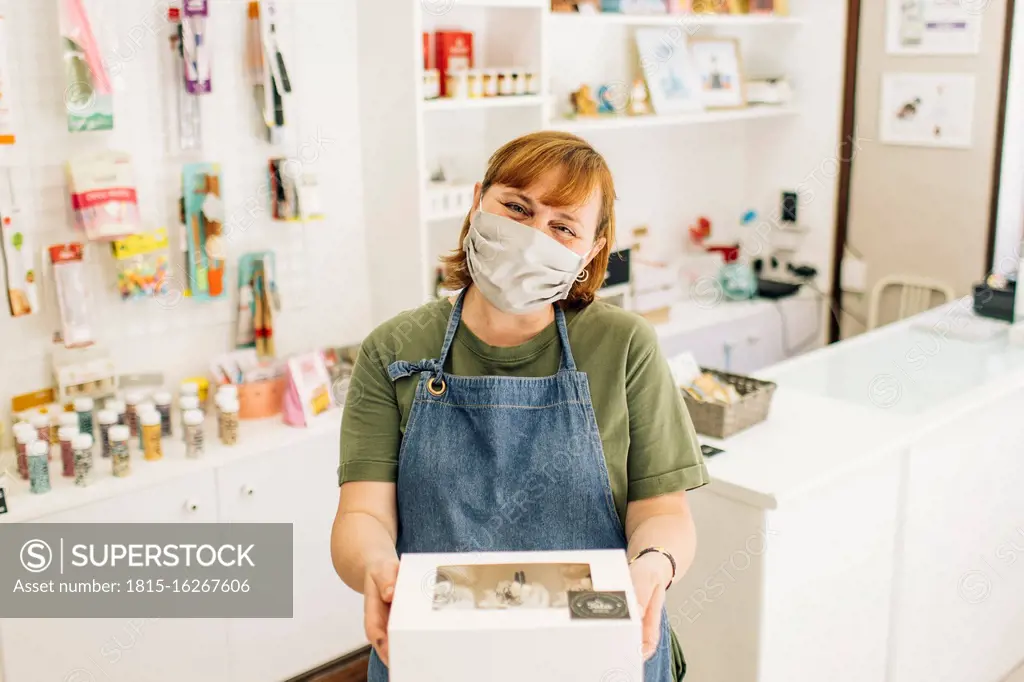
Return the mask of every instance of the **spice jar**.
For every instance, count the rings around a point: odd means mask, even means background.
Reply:
[[[481,71],[475,69],[467,71],[467,94],[469,98],[479,98],[483,97],[483,84],[482,80],[483,76]]]
[[[466,98],[468,95],[468,73],[464,70],[450,71],[446,77],[446,81],[445,96],[449,98]]]
[[[161,414],[154,409],[140,413],[140,417],[142,437],[142,447],[144,458],[148,461],[156,461],[162,459],[162,448],[161,444],[162,426],[162,419]]]
[[[113,411],[117,416],[117,424],[122,425],[127,425],[126,406],[124,401],[114,398],[106,401],[105,406],[107,409]]]
[[[172,435],[171,416],[171,407],[172,397],[169,391],[161,391],[154,394],[153,399],[156,409],[159,412],[161,420],[161,437],[169,437]]]
[[[86,397],[81,397],[74,400],[74,407],[78,422],[79,431],[84,434],[93,435],[93,418],[94,402],[92,398]]]
[[[527,95],[526,72],[522,70],[514,70],[513,72],[514,94],[518,96]]]
[[[185,443],[186,449],[186,457],[194,459],[203,455],[205,448],[203,429],[204,415],[198,410],[190,410],[185,413],[183,418],[184,422]]]
[[[112,427],[117,424],[117,416],[116,412],[110,409],[105,409],[98,412],[97,417],[99,436],[99,440],[101,448],[101,456],[104,458],[110,458],[110,451],[109,432]]]
[[[66,477],[74,477],[73,439],[80,433],[77,426],[63,426],[58,429],[58,434],[62,465],[62,474]]]
[[[483,85],[483,93],[484,97],[495,97],[499,95],[498,74],[498,70],[494,69],[485,69],[483,73],[482,81]]]
[[[110,441],[110,455],[112,462],[112,472],[114,477],[127,477],[130,473],[130,455],[128,442],[131,437],[130,430],[126,425],[116,425],[111,427],[109,435]]]
[[[526,94],[531,95],[535,95],[540,92],[539,77],[534,71],[527,71],[525,74],[525,82]]]
[[[198,410],[199,408],[199,400],[197,395],[184,395],[179,400],[179,408],[181,421],[182,437],[184,441],[186,439],[184,417],[189,411]]]
[[[92,450],[94,441],[92,435],[85,433],[80,433],[73,438],[73,456],[75,485],[83,487],[88,485],[93,463],[93,455]]]
[[[31,426],[36,430],[38,439],[47,443],[51,443],[52,441],[50,416],[46,414],[34,414],[30,421]]]
[[[220,436],[221,442],[225,445],[231,446],[237,444],[238,440],[239,416],[239,403],[237,399],[226,396],[224,396],[220,405],[221,413]]]
[[[48,459],[50,450],[49,444],[35,439],[32,445],[28,457],[30,492],[34,494],[42,494],[50,491],[51,485]]]
[[[144,399],[144,395],[139,391],[132,391],[127,393],[125,397],[126,415],[126,424],[129,428],[131,436],[137,436],[139,432],[138,415],[138,406]]]
[[[30,476],[29,471],[29,457],[33,444],[39,441],[37,431],[30,425],[17,424],[14,431],[16,449],[17,465],[19,476],[24,480],[29,480]],[[49,444],[47,440],[47,453],[49,453]]]
[[[511,69],[503,69],[499,71],[498,82],[498,92],[499,96],[510,96],[515,94],[515,83],[514,76],[515,72]]]

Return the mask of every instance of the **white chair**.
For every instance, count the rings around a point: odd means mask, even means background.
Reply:
[[[869,303],[868,330],[878,327],[881,300],[886,290],[891,287],[900,287],[899,306],[897,316],[893,321],[902,320],[948,302],[955,298],[955,291],[947,285],[930,279],[897,275],[884,277],[876,283],[871,292]],[[933,306],[932,300],[936,294],[942,299]]]

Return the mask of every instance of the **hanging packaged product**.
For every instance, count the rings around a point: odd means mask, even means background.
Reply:
[[[167,69],[169,84],[175,93],[174,108],[169,119],[175,123],[169,139],[177,139],[177,151],[187,151],[199,149],[202,143],[200,102],[198,97],[188,90],[185,74],[184,35],[180,8],[171,6],[168,10],[168,43],[170,51],[170,65]]]
[[[224,295],[225,241],[222,236],[225,213],[224,205],[220,190],[219,166],[215,164],[195,163],[185,165],[183,172],[183,209],[185,225],[188,286],[187,295],[200,300],[219,298]]]
[[[0,16],[0,145],[14,145],[16,140],[13,116],[10,104],[11,98],[9,86],[12,81],[7,52],[8,47],[10,44],[6,17]]]
[[[268,133],[268,141],[272,144],[280,144],[283,140],[283,129],[285,125],[285,102],[284,95],[292,93],[292,87],[277,35],[277,11],[276,0],[258,0],[254,9],[250,3],[249,15],[251,21],[258,21],[259,54],[257,57],[255,46],[246,46],[250,51],[247,56],[250,67],[250,76],[254,84],[254,95],[262,94],[263,98],[262,107],[263,117]],[[255,32],[250,32],[250,41],[257,37]],[[263,81],[261,87],[256,86],[256,79]]]
[[[255,348],[258,358],[272,358],[275,354],[273,316],[275,310],[280,310],[280,301],[275,275],[276,271],[274,253],[266,251],[244,254],[239,261],[239,294],[238,298],[239,304],[236,337],[236,348]]]
[[[141,230],[134,171],[131,156],[125,153],[111,150],[105,150],[70,159],[66,168],[77,228],[83,231],[88,240],[115,240],[137,233]]]
[[[211,64],[211,51],[208,43],[209,9],[208,0],[185,0],[183,8],[182,25],[183,48],[186,88],[190,94],[204,94],[212,91]]]
[[[52,265],[61,320],[61,337],[66,348],[77,348],[93,344],[94,340],[91,324],[91,297],[86,280],[86,274],[84,260],[84,246],[78,242],[49,246],[49,254]]]
[[[0,238],[5,263],[7,296],[11,315],[17,317],[33,314],[39,311],[39,301],[34,263],[34,252],[30,239],[21,229],[19,223],[14,220],[16,214],[5,212],[0,217]]]
[[[304,221],[319,220],[323,218],[317,178],[314,174],[302,172],[303,163],[298,159],[274,158],[269,161],[272,213],[275,220],[290,221]]]
[[[63,57],[65,72],[65,84],[64,95],[69,132],[113,130],[113,95],[111,83],[104,65],[103,51],[95,38],[89,13],[83,0],[59,0],[59,20],[63,46]]]
[[[166,228],[159,229],[130,236],[113,242],[112,248],[118,271],[118,287],[122,300],[133,300],[153,297],[166,293],[169,262],[168,240]]]

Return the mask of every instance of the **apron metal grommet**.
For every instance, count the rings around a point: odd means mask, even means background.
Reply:
[[[441,378],[439,387],[435,387],[435,381],[432,377],[428,382],[427,385],[428,392],[432,395],[436,396],[440,396],[444,394],[446,390],[446,382]]]

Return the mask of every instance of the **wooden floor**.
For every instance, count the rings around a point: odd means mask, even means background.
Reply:
[[[325,667],[307,675],[293,680],[290,682],[367,682],[367,667],[369,655],[368,650]]]

